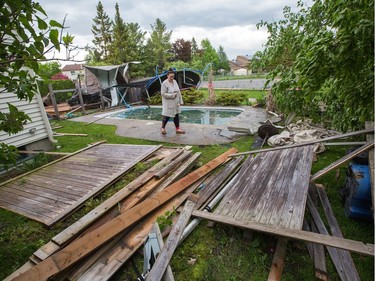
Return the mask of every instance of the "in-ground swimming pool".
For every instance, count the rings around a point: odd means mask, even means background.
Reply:
[[[201,124],[210,125],[221,125],[226,124],[229,120],[243,112],[244,111],[240,109],[228,108],[220,108],[198,107],[181,107],[180,122],[185,123]],[[129,109],[118,111],[107,116],[108,118],[125,119],[151,120],[160,121],[163,119],[161,113],[163,108],[155,106],[151,107],[141,106]],[[170,118],[170,122],[172,122],[174,118]]]

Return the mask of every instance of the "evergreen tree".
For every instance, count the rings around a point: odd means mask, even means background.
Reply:
[[[103,4],[99,1],[97,7],[96,5],[97,11],[97,16],[93,19],[94,23],[91,30],[94,34],[94,38],[93,42],[96,53],[100,54],[100,59],[106,61],[108,57],[108,49],[111,42],[112,22],[104,10]]]
[[[152,31],[146,45],[146,55],[147,67],[148,73],[152,74],[155,67],[157,66],[159,70],[164,69],[166,62],[172,58],[171,50],[171,46],[170,39],[173,31],[167,31],[166,24],[157,18],[154,25],[151,25]]]
[[[129,57],[128,51],[127,44],[129,40],[129,34],[128,29],[126,25],[121,17],[118,3],[116,3],[115,8],[115,17],[113,26],[112,37],[112,41],[108,48],[108,62],[112,64],[119,64],[127,62],[129,60],[128,55]]]
[[[229,61],[228,63],[228,58],[224,50],[223,46],[220,45],[218,50],[217,53],[219,60],[218,65],[218,69],[230,70]]]
[[[193,37],[191,41],[191,52],[192,58],[198,51],[198,45],[194,37]]]
[[[144,43],[146,32],[142,31],[142,30],[138,23],[128,23],[126,24],[128,35],[129,35],[128,40],[126,43],[128,52],[127,55],[128,61],[141,61],[141,64],[132,65],[132,69],[131,73],[130,73],[132,77],[138,77],[146,75],[145,69],[144,58]]]

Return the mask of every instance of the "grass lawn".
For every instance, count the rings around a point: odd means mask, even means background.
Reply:
[[[171,264],[176,280],[265,280],[268,274],[276,244],[275,237],[259,233],[255,233],[253,241],[246,243],[243,238],[243,230],[231,227],[217,224],[213,227],[206,227],[206,220],[202,222],[177,250],[172,259]],[[34,251],[47,242],[55,235],[103,201],[129,182],[134,179],[146,169],[145,165],[137,165],[133,172],[126,175],[117,183],[100,195],[90,200],[77,212],[63,222],[59,223],[52,229],[48,229],[41,224],[0,208],[0,279],[4,278],[23,264]],[[87,133],[89,137],[79,137],[67,136],[58,138],[59,152],[72,152],[85,147],[90,143],[105,140],[109,143],[142,144],[156,144],[155,142],[122,137],[115,135],[115,127],[96,124],[85,126],[81,123],[66,121],[54,122],[64,127],[56,132],[81,133]],[[318,182],[325,186],[345,238],[362,241],[368,243],[373,243],[373,224],[348,219],[345,215],[338,192],[344,183],[345,175],[345,167],[341,167],[340,176],[336,181],[336,170],[321,178]],[[289,242],[285,266],[283,274],[283,280],[315,280],[312,262],[303,242]],[[245,137],[231,144],[204,146],[194,146],[192,150],[203,152],[199,162],[205,163],[225,151],[230,147],[235,147],[240,151],[250,150],[253,141],[252,137]],[[345,155],[346,148],[330,146],[323,154],[318,155],[318,161],[313,164],[312,174],[316,172]],[[374,258],[353,253],[353,258],[362,280],[374,280],[374,274],[373,270]],[[132,267],[128,264],[114,276],[112,280],[135,280],[136,276]],[[328,255],[328,269],[332,280],[340,280]],[[135,261],[142,272],[142,258],[140,254],[135,254]],[[41,162],[46,161],[45,157],[41,157]]]

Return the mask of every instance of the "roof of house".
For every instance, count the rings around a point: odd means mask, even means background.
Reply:
[[[83,64],[68,64],[70,65],[65,65],[62,69],[62,71],[72,71],[83,70]]]

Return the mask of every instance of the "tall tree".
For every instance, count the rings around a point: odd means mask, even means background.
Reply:
[[[146,56],[148,69],[148,73],[153,73],[153,70],[157,65],[158,69],[163,69],[167,61],[171,59],[173,55],[171,53],[171,46],[170,39],[173,31],[167,31],[166,24],[157,18],[154,24],[151,26],[152,30],[150,34],[150,37],[147,42],[146,47]]]
[[[191,54],[191,43],[190,41],[186,41],[183,39],[178,39],[172,44],[172,48],[174,55],[174,60],[177,61],[190,62],[192,57]]]
[[[332,0],[328,1],[316,0],[311,7],[306,7],[301,0],[298,3],[300,10],[294,14],[287,6],[284,10],[284,19],[276,23],[261,22],[258,26],[265,26],[270,34],[264,51],[261,57],[264,66],[272,68],[269,78],[281,77],[280,81],[273,85],[273,89],[279,109],[285,112],[294,111],[302,115],[307,115],[319,121],[329,121],[336,129],[345,130],[363,128],[365,120],[374,120],[374,0],[356,0],[348,1]]]
[[[205,67],[208,64],[212,63],[213,65],[213,69],[217,70],[219,65],[219,59],[218,55],[216,51],[213,47],[210,41],[206,38],[201,41],[202,57],[201,55],[202,61]]]
[[[228,58],[224,50],[223,46],[220,45],[217,52],[218,57],[219,61],[218,64],[218,69],[230,70],[229,61],[228,63]]]
[[[108,47],[108,62],[112,64],[119,64],[124,63],[128,61],[128,51],[127,44],[129,40],[129,34],[128,29],[122,18],[120,14],[119,7],[118,3],[116,3],[115,8],[115,17],[113,25],[112,34],[111,38],[112,38],[110,45]]]
[[[138,23],[127,23],[126,26],[128,31],[129,37],[126,43],[128,47],[128,61],[139,61],[143,64],[138,64],[132,65],[132,70],[130,73],[132,77],[140,77],[146,74],[145,70],[144,57],[144,44],[146,32],[142,30]]]
[[[104,10],[103,4],[99,1],[96,7],[97,11],[97,15],[93,20],[94,23],[91,30],[94,35],[94,40],[92,41],[95,47],[94,48],[97,54],[100,54],[100,59],[106,61],[108,57],[108,49],[111,42],[112,22],[109,17]]]
[[[191,51],[192,57],[197,53],[198,49],[198,45],[194,37],[193,37],[191,41]]]

